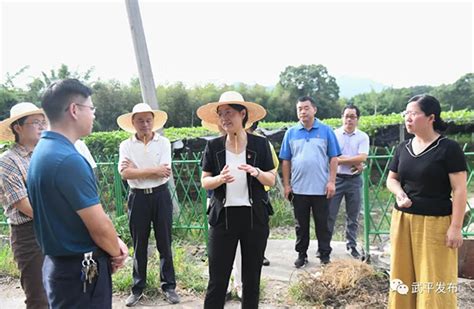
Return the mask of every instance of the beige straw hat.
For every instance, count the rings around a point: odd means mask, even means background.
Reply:
[[[133,108],[132,112],[121,115],[117,118],[117,123],[119,127],[126,131],[130,133],[136,133],[136,129],[134,127],[132,123],[132,118],[134,114],[140,113],[149,112],[154,114],[154,124],[152,130],[155,131],[163,127],[167,120],[168,116],[166,112],[159,110],[152,110],[148,104],[144,103],[137,103]]]
[[[215,102],[209,103],[199,107],[197,111],[197,116],[204,122],[210,124],[216,125],[220,122],[217,114],[217,110],[219,106],[223,105],[232,104],[238,104],[244,106],[247,110],[248,116],[248,120],[246,125],[246,129],[250,127],[254,122],[263,119],[266,115],[266,110],[260,105],[256,103],[243,101],[244,100],[241,94],[235,91],[228,91],[221,94],[219,102]]]
[[[15,137],[10,127],[10,125],[19,119],[28,116],[32,115],[39,114],[45,115],[44,111],[32,103],[28,102],[22,102],[14,105],[10,110],[10,117],[0,122],[0,140],[5,141],[14,141]]]

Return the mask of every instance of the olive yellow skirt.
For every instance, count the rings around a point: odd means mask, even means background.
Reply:
[[[430,216],[409,214],[394,209],[392,213],[390,234],[391,246],[391,262],[389,308],[405,309],[414,308],[444,309],[457,308],[457,273],[458,269],[457,256],[457,250],[446,247],[446,234],[451,222],[451,216]]]

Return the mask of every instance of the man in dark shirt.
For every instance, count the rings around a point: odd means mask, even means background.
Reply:
[[[43,278],[50,308],[111,308],[111,273],[123,265],[128,254],[127,246],[118,238],[112,222],[105,213],[99,200],[94,174],[91,167],[83,156],[78,153],[74,146],[74,142],[81,137],[88,135],[92,129],[95,108],[91,99],[91,89],[74,79],[67,79],[51,84],[42,97],[42,106],[51,124],[51,130],[43,133],[32,157],[27,181],[30,200],[34,211],[36,237],[45,256],[43,268]]]

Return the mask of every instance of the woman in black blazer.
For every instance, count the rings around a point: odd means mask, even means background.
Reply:
[[[271,208],[265,186],[273,186],[275,182],[274,166],[268,142],[265,138],[246,133],[245,128],[267,115],[265,109],[256,103],[246,102],[240,94],[234,91],[228,91],[221,95],[219,102],[209,103],[199,108],[196,114],[205,122],[221,126],[225,132],[225,135],[209,141],[202,156],[202,186],[207,190],[215,190],[208,209],[209,221],[209,279],[204,308],[216,309],[224,307],[226,292],[238,241],[240,241],[242,256],[242,280],[243,286],[242,309],[258,308],[260,279],[263,256],[269,232],[268,224]]]

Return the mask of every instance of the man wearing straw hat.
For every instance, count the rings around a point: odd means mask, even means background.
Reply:
[[[91,99],[92,90],[75,79],[65,79],[51,84],[42,96],[42,106],[50,122],[51,130],[43,132],[31,159],[27,180],[29,197],[33,208],[36,237],[45,257],[43,265],[43,281],[50,308],[111,308],[112,292],[111,273],[122,267],[128,255],[128,248],[118,237],[113,225],[100,203],[95,177],[92,168],[83,156],[78,153],[74,146],[76,140],[89,134],[92,129],[95,108]]]
[[[128,200],[129,226],[134,246],[133,280],[132,292],[126,301],[126,306],[135,306],[143,295],[143,291],[146,285],[148,248],[148,241],[152,222],[154,231],[157,248],[160,254],[160,273],[161,287],[167,301],[172,304],[180,303],[180,298],[175,291],[176,283],[171,246],[172,238],[172,202],[167,183],[171,174],[171,145],[168,139],[154,132],[163,127],[168,117],[165,111],[153,110],[147,103],[139,103],[134,106],[132,112],[119,116],[116,121],[121,129],[134,134],[120,144],[119,159],[119,171],[123,179],[126,179],[130,187],[130,194]]]
[[[204,308],[219,309],[224,307],[227,288],[238,242],[240,242],[242,255],[242,278],[243,284],[242,309],[258,308],[259,298],[260,277],[264,252],[269,232],[269,207],[268,194],[264,186],[273,186],[275,182],[274,166],[269,145],[265,138],[245,132],[245,126],[261,119],[266,115],[265,109],[258,104],[245,101],[240,93],[233,91],[226,91],[220,97],[219,102],[209,103],[200,107],[197,111],[198,117],[205,122],[221,126],[226,134],[208,142],[202,158],[202,186],[207,190],[214,190],[209,204],[209,279]]]
[[[40,138],[41,133],[47,126],[43,110],[28,102],[22,102],[13,106],[10,111],[10,117],[0,123],[0,141],[14,141],[12,148],[4,153],[0,158],[0,202],[3,206],[11,228],[11,247],[20,272],[20,281],[26,296],[26,308],[47,308],[48,304],[42,281],[42,266],[44,257],[36,241],[33,222],[33,211],[28,198],[26,184],[27,172],[32,153]]]

